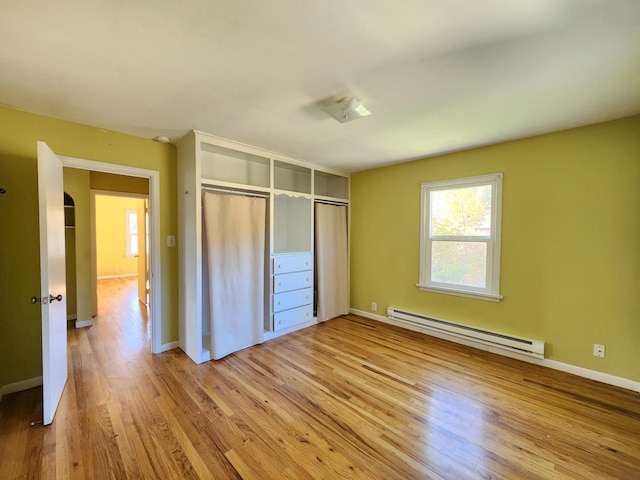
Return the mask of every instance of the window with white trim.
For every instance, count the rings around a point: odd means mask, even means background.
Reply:
[[[499,292],[500,282],[500,241],[502,173],[427,183],[422,183],[421,202],[421,252],[419,289],[493,301],[499,301],[502,297]]]
[[[126,228],[126,256],[129,257],[138,256],[138,218],[137,211],[133,210],[126,210],[125,214]]]

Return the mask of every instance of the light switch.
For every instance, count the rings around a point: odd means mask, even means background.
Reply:
[[[168,236],[167,237],[167,246],[170,247],[175,247],[176,245],[176,240],[175,236],[171,235],[170,235]]]

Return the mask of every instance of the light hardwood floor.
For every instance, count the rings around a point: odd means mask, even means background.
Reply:
[[[178,349],[155,356],[149,353],[150,327],[137,302],[134,281],[100,281],[101,314],[94,327],[68,331],[70,368],[68,383],[52,427],[30,426],[32,420],[41,418],[41,388],[6,396],[0,405],[0,478],[101,478],[330,479],[640,479],[640,395],[631,392],[432,338],[355,316],[342,317],[228,356],[219,361],[197,366]]]

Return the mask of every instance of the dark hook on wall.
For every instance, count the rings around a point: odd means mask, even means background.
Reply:
[[[0,188],[0,194],[5,194],[6,192],[6,190],[2,188]]]

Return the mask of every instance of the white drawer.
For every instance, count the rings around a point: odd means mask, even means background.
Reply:
[[[273,256],[273,273],[276,274],[286,273],[309,270],[313,269],[313,255],[310,253],[305,253],[301,254],[290,254]]]
[[[277,331],[299,324],[304,323],[313,319],[313,309],[312,305],[307,305],[301,307],[295,308],[277,313],[274,314],[274,330]]]
[[[273,297],[273,311],[278,312],[305,305],[311,304],[313,301],[313,288],[307,288],[305,289],[297,290],[276,294]]]
[[[312,287],[313,283],[313,271],[306,271],[304,272],[300,272],[278,275],[274,276],[274,281],[273,292],[278,293],[305,288]]]

